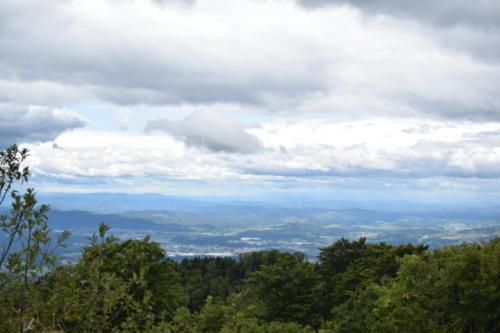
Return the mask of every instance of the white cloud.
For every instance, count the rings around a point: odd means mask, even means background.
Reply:
[[[277,184],[281,182],[319,184],[336,187],[348,184],[370,184],[369,179],[389,179],[388,183],[419,186],[424,179],[427,185],[439,179],[436,185],[448,182],[465,183],[470,187],[476,182],[483,184],[481,179],[500,179],[500,141],[492,140],[485,142],[480,139],[485,136],[500,135],[500,125],[496,123],[477,124],[468,122],[451,125],[445,122],[423,122],[419,120],[373,119],[369,121],[354,121],[338,123],[323,120],[296,122],[285,120],[272,121],[248,130],[262,141],[264,148],[251,154],[215,154],[208,150],[190,147],[168,135],[132,135],[121,132],[76,131],[63,134],[56,139],[57,150],[51,144],[32,145],[31,164],[36,177],[47,177],[53,179],[89,179],[102,177],[117,181],[131,181],[160,184],[175,181],[209,181],[232,183],[236,182]]]
[[[438,176],[453,177],[475,177],[496,178],[500,177],[500,172],[497,167],[500,162],[500,141],[489,140],[487,144],[482,133],[496,133],[500,128],[498,123],[477,124],[466,122],[451,124],[445,122],[395,119],[374,119],[339,123],[324,121],[286,122],[271,122],[253,131],[266,145],[284,156],[257,158],[245,163],[246,167],[262,174],[271,174],[317,176],[393,177],[402,177],[417,178]]]

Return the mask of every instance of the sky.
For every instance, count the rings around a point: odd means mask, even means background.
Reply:
[[[356,200],[495,201],[500,195],[500,4],[498,0],[421,0],[87,0],[1,0],[0,5],[0,148],[15,142],[30,149],[31,185],[41,192],[95,192],[158,193],[174,195],[248,197],[289,195]]]

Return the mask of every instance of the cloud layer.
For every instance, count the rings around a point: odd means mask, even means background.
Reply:
[[[319,9],[334,6],[348,6],[359,9],[368,17],[391,16],[404,21],[416,22],[425,30],[432,34],[432,38],[443,46],[484,61],[498,64],[500,60],[500,46],[500,2],[493,0],[469,1],[464,0],[442,1],[425,0],[421,1],[401,0],[361,0],[357,1],[349,0],[297,0],[300,5],[310,9]]]
[[[247,186],[262,186],[261,191],[283,184],[295,188],[303,186],[315,186],[332,190],[346,188],[360,188],[365,190],[375,187],[379,190],[392,189],[400,190],[405,189],[431,191],[439,190],[481,192],[486,191],[486,183],[497,184],[500,177],[500,125],[496,123],[477,124],[469,122],[451,125],[445,122],[425,122],[418,120],[406,120],[374,119],[339,123],[323,120],[299,122],[279,120],[264,123],[260,126],[247,129],[263,143],[263,148],[251,154],[221,154],[196,146],[188,146],[169,135],[128,135],[124,133],[117,133],[78,131],[64,134],[56,140],[58,149],[49,144],[34,147],[31,159],[35,176],[58,182],[92,183],[99,179],[106,179],[106,189],[119,189],[126,185],[139,191],[151,190],[170,193],[172,183],[180,184],[184,182],[203,181],[206,187],[200,193],[210,192],[210,183],[241,184],[243,190]]]
[[[32,3],[7,0],[0,3],[0,92],[0,100],[15,103],[56,105],[76,103],[83,100],[125,105],[158,105],[228,103],[258,107],[261,111],[293,114],[321,113],[337,117],[382,115],[463,119],[484,121],[500,119],[500,105],[495,87],[500,86],[499,49],[497,23],[498,4],[493,1],[466,2],[458,0],[454,7],[429,1],[406,7],[396,1],[352,2],[352,6],[341,6],[345,2],[331,1],[335,6],[324,6],[317,10],[308,10],[292,0],[268,1],[246,0],[231,2],[221,0],[175,1],[69,1],[43,0]],[[417,23],[435,14],[435,21],[452,22],[445,29]],[[393,18],[372,13],[395,14]],[[416,24],[408,19],[418,17]]]
[[[429,22],[442,26],[461,25],[470,25],[483,28],[500,27],[500,23],[498,19],[500,16],[500,2],[493,0],[482,0],[478,1],[456,0],[444,2],[429,0],[414,1],[410,0],[298,0],[299,3],[305,7],[312,8],[322,7],[332,5],[351,5],[373,14],[386,14],[407,17]]]

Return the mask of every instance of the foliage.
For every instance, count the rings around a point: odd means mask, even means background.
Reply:
[[[481,246],[477,244],[466,244],[459,246],[452,246],[436,250],[431,256],[421,257],[413,255],[403,258],[397,278],[380,289],[380,296],[376,309],[376,319],[385,325],[379,330],[397,332],[495,332],[500,330],[500,239],[497,238]]]
[[[261,267],[261,270],[254,273],[249,277],[247,287],[253,292],[261,309],[260,317],[266,321],[293,322],[305,325],[319,326],[321,309],[321,298],[323,291],[323,286],[320,275],[315,270],[315,266],[302,258],[291,255],[283,255],[274,265],[265,265]]]
[[[326,293],[327,297],[324,316],[328,318],[332,310],[341,305],[345,307],[347,302],[352,302],[357,299],[357,294],[361,293],[366,287],[373,283],[380,283],[385,278],[394,278],[399,268],[399,259],[410,254],[422,255],[428,248],[422,244],[416,246],[409,244],[396,246],[392,246],[385,243],[372,244],[368,244],[365,238],[361,238],[352,242],[342,238],[330,246],[322,249],[319,255],[319,270],[326,284]]]
[[[46,205],[37,205],[34,189],[28,189],[21,196],[15,188],[28,180],[29,174],[29,168],[23,165],[29,152],[14,145],[0,152],[0,207],[10,195],[11,204],[10,213],[0,215],[0,227],[2,231],[0,238],[3,244],[0,254],[0,321],[6,330],[23,331],[43,326],[38,319],[51,309],[45,308],[43,296],[46,286],[43,281],[39,281],[39,277],[56,266],[55,250],[62,245],[69,236],[68,232],[59,233],[54,243],[50,233],[46,213],[50,207]]]
[[[208,295],[217,300],[222,300],[228,297],[232,293],[240,291],[243,282],[245,278],[245,273],[240,263],[232,258],[194,258],[189,260],[185,259],[177,266],[181,276],[181,282],[189,296],[189,307],[191,311],[199,311],[205,303]]]

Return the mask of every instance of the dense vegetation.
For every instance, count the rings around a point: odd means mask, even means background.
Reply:
[[[317,263],[308,262],[301,254],[266,251],[242,254],[238,260],[230,258],[204,258],[186,259],[179,263],[169,260],[160,246],[149,239],[122,241],[107,234],[107,227],[102,225],[83,250],[80,259],[74,263],[60,263],[54,255],[70,234],[59,232],[57,239],[52,239],[46,215],[48,207],[37,203],[34,191],[29,189],[22,195],[15,191],[16,185],[28,180],[29,170],[22,166],[29,152],[13,146],[0,153],[0,206],[10,195],[11,211],[0,217],[1,234],[0,271],[0,328],[1,332],[49,331],[82,332],[270,332],[500,332],[500,238],[481,244],[464,244],[431,251],[424,245],[408,245],[369,244],[363,238],[353,241],[342,239],[321,250]]]

